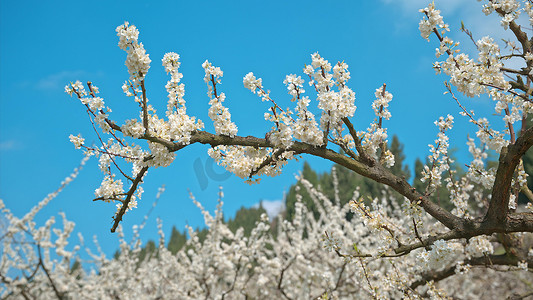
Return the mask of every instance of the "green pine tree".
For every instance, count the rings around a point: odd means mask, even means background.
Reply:
[[[185,244],[187,240],[187,236],[185,230],[184,230],[182,234],[181,232],[177,230],[175,226],[173,226],[169,241],[167,247],[167,248],[172,254],[176,254]]]
[[[229,228],[232,232],[236,232],[241,226],[244,230],[244,236],[250,236],[252,230],[255,226],[257,222],[261,220],[261,215],[265,213],[266,215],[266,211],[263,207],[261,202],[258,208],[253,207],[249,208],[241,207],[236,213],[235,217],[227,222]]]

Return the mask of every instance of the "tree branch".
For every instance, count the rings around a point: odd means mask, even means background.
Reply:
[[[45,274],[51,285],[57,298],[61,300],[64,299],[63,294],[60,292],[59,291],[56,286],[44,264],[44,262],[42,258],[41,249],[39,244],[37,244],[38,253],[39,257],[39,263],[38,263],[42,268],[44,270]]]
[[[141,80],[142,97],[142,101],[143,121],[143,125],[145,129],[145,134],[148,135],[149,133],[148,115],[147,106],[147,102],[146,91],[144,82],[144,78],[143,80]],[[142,77],[142,72],[140,75],[141,79]]]
[[[117,227],[126,211],[134,193],[137,188],[138,184],[142,181],[142,178],[148,169],[149,168],[145,166],[140,170],[127,193],[125,200],[124,200],[120,209],[113,218],[114,222],[113,227],[112,225],[111,232],[113,233],[115,232]]]
[[[356,130],[355,130],[353,125],[347,117],[343,117],[342,120],[348,129],[350,134],[353,138],[356,149],[363,162],[364,162],[371,166],[375,163],[374,159],[369,156],[368,155],[364,150],[361,143],[360,139],[358,138]]]
[[[525,153],[533,144],[533,126],[523,132],[516,141],[516,143],[503,148],[500,153],[499,162],[491,195],[492,195],[488,210],[483,221],[488,228],[505,226],[506,221],[512,221],[507,219],[509,210],[508,206],[510,193],[510,188],[514,172],[522,157]],[[522,220],[527,222],[527,218]]]
[[[302,142],[295,141],[286,151],[294,151],[297,153],[305,153],[326,159],[339,164],[363,176],[384,184],[389,186],[407,198],[412,202],[416,203],[423,207],[427,212],[450,229],[454,229],[462,226],[463,220],[447,211],[438,205],[432,202],[428,197],[421,194],[414,189],[406,180],[391,173],[391,171],[378,164],[371,167],[359,161],[338,153],[332,150],[322,147],[318,147]],[[208,144],[212,147],[220,145],[229,145],[275,148],[275,146],[265,139],[251,136],[243,137],[239,136],[231,137],[223,135],[217,135],[203,131],[197,131],[192,134],[189,144],[199,143],[204,144]],[[188,145],[181,145],[163,139],[144,135],[143,138],[166,146],[171,152],[179,150]]]
[[[498,265],[516,266],[519,262],[517,258],[509,255],[503,254],[505,255],[489,255],[485,257],[478,257],[469,259],[464,261],[464,263],[473,266]],[[438,282],[451,276],[455,275],[456,266],[454,265],[439,271],[428,272],[422,275],[422,278],[411,283],[410,286],[411,289],[415,289],[420,286],[424,285],[430,281]]]

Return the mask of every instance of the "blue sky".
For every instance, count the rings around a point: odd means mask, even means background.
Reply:
[[[91,81],[100,88],[100,95],[113,110],[111,117],[120,124],[126,119],[137,117],[137,106],[122,93],[121,86],[128,76],[124,63],[126,54],[118,48],[115,28],[127,20],[140,30],[140,39],[153,61],[146,79],[148,98],[162,115],[166,106],[165,84],[168,79],[160,60],[166,52],[177,52],[181,57],[188,113],[205,121],[207,130],[214,132],[207,114],[208,102],[201,64],[207,59],[225,72],[220,88],[227,96],[226,103],[241,134],[261,136],[272,126],[262,118],[268,106],[242,86],[242,77],[250,71],[262,78],[264,86],[272,91],[271,96],[284,106],[293,106],[282,82],[287,74],[303,75],[302,68],[310,62],[310,54],[318,52],[332,63],[343,60],[349,65],[352,78],[348,84],[356,93],[357,112],[353,120],[358,130],[364,130],[373,118],[371,106],[375,89],[385,83],[394,97],[390,107],[392,119],[385,123],[391,135],[396,133],[405,146],[406,157],[411,169],[416,158],[425,156],[438,131],[432,122],[448,112],[456,117],[456,125],[451,134],[451,144],[464,150],[458,153],[463,162],[469,162],[465,144],[467,131],[472,134],[474,127],[458,115],[459,109],[449,96],[444,95],[443,76],[435,76],[431,66],[434,59],[435,40],[429,43],[420,37],[418,26],[421,15],[417,10],[427,5],[426,1],[96,1],[88,2],[64,1],[10,1],[0,0],[0,197],[16,215],[21,216],[56,187],[80,161],[82,154],[69,142],[68,135],[82,133],[87,143],[98,142],[82,105],[62,91],[69,81]],[[179,152],[173,165],[167,168],[150,170],[144,183],[145,193],[136,210],[126,215],[123,224],[127,233],[134,224],[140,224],[153,202],[159,186],[163,184],[167,187],[142,234],[144,240],[157,238],[155,219],[161,217],[167,236],[173,224],[182,230],[185,224],[200,226],[203,222],[199,211],[188,197],[189,189],[207,209],[213,211],[216,205],[218,185],[224,185],[224,213],[231,217],[240,206],[251,206],[262,200],[279,201],[295,181],[294,177],[306,159],[319,171],[327,171],[332,164],[306,155],[301,161],[289,163],[282,175],[275,178],[263,178],[261,184],[250,186],[235,176],[225,176],[223,168],[210,166],[206,146],[194,145]],[[37,216],[40,221],[63,210],[88,241],[96,234],[106,253],[111,254],[117,248],[116,235],[109,232],[115,205],[91,202],[102,178],[95,159],[91,159],[77,179]],[[474,48],[466,36],[458,32],[462,19],[478,40],[485,34],[503,32],[496,19],[484,17],[479,2],[471,1],[463,6],[459,0],[435,1],[453,32],[450,37],[464,42],[461,48],[470,51]],[[493,106],[486,98],[462,101],[479,116],[491,116]]]

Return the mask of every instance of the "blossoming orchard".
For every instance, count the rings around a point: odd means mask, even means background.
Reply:
[[[222,84],[223,70],[208,60],[202,64],[210,107],[208,112],[216,132],[203,131],[204,121],[188,115],[178,53],[166,53],[161,62],[169,76],[166,86],[168,98],[165,114],[157,114],[144,84],[152,61],[139,39],[139,30],[127,22],[116,28],[120,48],[125,51],[129,78],[122,87],[125,95],[138,104],[139,114],[121,124],[116,123],[94,83],[72,82],[65,87],[66,93],[79,100],[86,111],[99,142],[99,146],[87,146],[82,135],[71,135],[70,140],[87,157],[97,157],[104,176],[101,185],[95,191],[94,200],[112,203],[117,207],[110,230],[121,235],[120,254],[113,258],[91,253],[93,261],[78,268],[72,268],[83,246],[69,244],[74,225],[62,215],[62,228],[55,226],[54,216],[41,226],[33,221],[34,215],[77,175],[79,168],[65,180],[59,190],[51,194],[22,218],[15,217],[0,199],[0,206],[10,225],[2,238],[0,267],[1,299],[353,299],[480,299],[522,299],[533,295],[533,194],[527,187],[527,177],[522,158],[533,144],[533,127],[528,127],[533,111],[533,40],[528,35],[533,24],[533,1],[493,0],[483,5],[483,13],[500,15],[502,26],[514,34],[504,52],[488,35],[474,42],[479,56],[472,58],[460,51],[458,43],[446,35],[449,30],[434,3],[420,10],[422,17],[419,26],[422,37],[437,45],[434,71],[447,75],[444,89],[476,130],[466,144],[473,159],[461,175],[453,166],[447,133],[453,126],[454,118],[448,114],[435,121],[437,135],[422,172],[427,188],[418,190],[404,178],[390,171],[396,160],[388,147],[387,121],[394,112],[388,110],[394,94],[385,84],[375,87],[374,121],[357,131],[356,93],[349,87],[350,72],[345,62],[331,63],[316,52],[299,75],[287,75],[284,83],[295,108],[283,108],[289,101],[273,99],[258,74],[248,73],[243,78],[243,86],[270,106],[263,116],[273,127],[263,136],[240,136],[228,110]],[[349,201],[328,198],[302,176],[298,178],[318,207],[318,219],[300,202],[296,203],[294,219],[277,221],[274,229],[265,214],[248,237],[241,230],[231,231],[223,221],[221,192],[217,212],[212,216],[198,203],[209,231],[202,241],[191,227],[185,246],[174,255],[165,248],[162,230],[157,254],[139,260],[140,241],[137,233],[132,243],[126,243],[122,234],[123,217],[142,200],[144,181],[150,180],[149,170],[179,162],[179,150],[196,143],[205,144],[209,155],[221,166],[250,183],[259,183],[261,176],[277,176],[291,160],[309,155],[323,158],[380,183],[398,195],[371,199],[357,190]],[[455,94],[471,97],[486,95],[494,101],[494,111],[506,125],[503,130],[496,130],[485,117],[477,117]],[[450,191],[451,211],[429,199],[442,186]],[[520,207],[516,201],[521,193],[528,197],[529,204]],[[487,164],[489,153],[496,153],[498,158],[494,167]],[[510,58],[519,58],[522,65],[513,67],[508,64]],[[520,15],[527,15],[530,24],[519,25]],[[321,115],[313,115],[310,108],[316,104]],[[333,169],[334,187],[339,186]]]

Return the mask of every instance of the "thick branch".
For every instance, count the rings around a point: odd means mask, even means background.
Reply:
[[[449,240],[461,238],[470,237],[463,234],[457,231],[451,231],[446,233],[427,237],[425,240],[421,240],[415,243],[403,246],[397,247],[399,248],[394,249],[395,253],[404,255],[409,253],[414,250],[422,247],[427,248],[431,245],[438,240]]]
[[[301,142],[295,141],[292,146],[284,150],[308,154],[326,159],[341,165],[363,176],[389,186],[413,202],[419,205],[432,216],[451,230],[443,239],[464,238],[484,234],[489,234],[497,232],[533,231],[533,213],[512,214],[508,218],[507,223],[483,222],[467,221],[452,214],[433,202],[427,197],[416,191],[405,179],[392,174],[389,170],[378,164],[370,166],[362,162],[324,147],[317,147]],[[501,210],[496,208],[502,206],[502,199],[507,199],[504,206],[507,207],[509,188],[513,172],[520,158],[533,143],[533,129],[529,128],[519,137],[514,145],[509,146],[507,154],[502,156],[505,166],[499,169],[492,199],[491,221],[501,216]],[[196,131],[191,135],[190,144],[198,143],[207,144],[213,147],[220,145],[228,145],[258,147],[277,148],[266,139],[249,136],[243,137],[239,136],[231,137],[223,135],[217,135],[203,131]],[[168,151],[175,152],[187,146],[156,137],[146,135],[141,138],[167,146]],[[348,126],[351,133],[356,133],[352,126]],[[503,173],[504,169],[511,170],[509,174]],[[501,188],[507,181],[506,190]],[[416,245],[416,249],[425,245]],[[409,249],[400,249],[405,252]],[[500,202],[495,201],[500,198]]]
[[[144,82],[144,78],[141,82],[142,96],[142,101],[143,121],[143,125],[145,129],[145,134],[149,134],[148,116],[147,103],[146,91]],[[142,79],[142,72],[141,74],[140,73]]]
[[[530,43],[525,32],[521,30],[521,26],[519,25],[518,25],[514,20],[509,23],[509,27],[517,39],[521,44],[522,46],[523,54],[524,54],[530,50]],[[507,14],[505,11],[500,8],[495,9],[498,14],[503,17]]]
[[[526,70],[517,70],[509,68],[503,67],[501,67],[500,70],[504,72],[515,73],[513,74],[518,74],[526,76],[529,74]]]
[[[431,215],[450,229],[462,228],[462,219],[452,214],[433,202],[427,197],[418,192],[404,179],[393,174],[387,169],[378,164],[371,167],[359,161],[338,153],[332,150],[322,147],[316,147],[306,143],[295,141],[292,146],[285,150],[309,154],[326,159],[341,165],[363,176],[384,184],[389,186],[413,202],[415,202],[421,206]],[[199,143],[204,144],[208,144],[212,147],[220,145],[231,145],[276,148],[275,146],[265,139],[251,136],[243,137],[238,136],[232,137],[221,135],[217,135],[203,131],[197,131],[192,134],[189,144]],[[186,146],[170,142],[160,138],[145,136],[143,138],[166,146],[171,152],[176,151]]]
[[[518,262],[517,258],[507,255],[490,255],[485,257],[478,257],[467,260],[463,263],[473,266],[495,265],[499,265],[516,266]],[[420,286],[424,285],[430,281],[438,282],[451,276],[455,275],[456,266],[453,265],[441,271],[430,272],[423,274],[421,279],[415,281],[411,283],[410,288],[415,289]]]
[[[432,281],[437,282],[441,280],[445,279],[451,276],[455,275],[455,266],[439,271],[431,272],[422,275],[422,278],[413,282],[409,287],[409,288],[414,290],[415,289],[420,286],[424,285],[429,282]]]
[[[506,149],[505,147],[501,150],[498,168],[496,173],[494,185],[492,191],[492,196],[489,207],[484,219],[485,226],[491,227],[492,226],[498,227],[506,224],[509,209],[508,207],[510,192],[510,188],[514,172],[522,157],[525,153],[533,144],[533,127],[532,127],[524,131],[521,136],[517,139],[515,144],[509,145]]]
[[[525,185],[521,187],[521,192],[527,197],[529,201],[533,203],[533,192],[529,189],[527,185]]]
[[[509,27],[521,44],[522,46],[523,55],[524,54],[530,51],[531,46],[528,38],[526,33],[525,32],[521,30],[521,26],[519,25],[514,21],[510,22]]]

